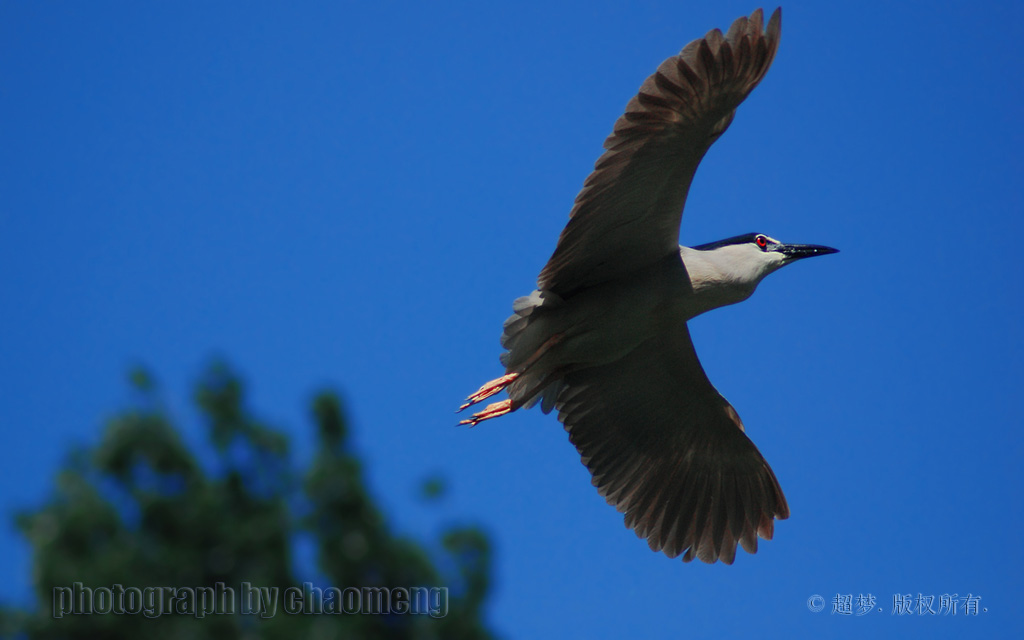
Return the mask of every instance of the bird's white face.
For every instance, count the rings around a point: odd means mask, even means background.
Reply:
[[[788,256],[778,251],[777,248],[784,245],[778,241],[770,237],[760,233],[751,244],[754,252],[760,265],[760,269],[758,281],[774,271],[791,262]]]
[[[712,264],[722,272],[723,280],[748,288],[752,291],[763,278],[789,262],[786,255],[773,249],[783,245],[769,236],[759,234],[747,242],[726,245],[705,253]]]

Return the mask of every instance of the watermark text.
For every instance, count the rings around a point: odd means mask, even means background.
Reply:
[[[259,586],[243,581],[237,589],[220,582],[213,586],[191,587],[156,586],[138,587],[120,585],[90,587],[76,581],[71,586],[53,587],[53,618],[61,618],[68,615],[140,615],[151,618],[174,614],[203,618],[209,615],[248,615],[270,618],[282,613],[287,615],[356,614],[381,615],[427,615],[434,618],[442,618],[448,614],[448,587],[318,587],[310,582],[284,588]]]

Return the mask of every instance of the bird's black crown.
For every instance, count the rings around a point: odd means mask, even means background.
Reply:
[[[751,243],[755,243],[755,237],[764,234],[754,233],[749,233],[714,242],[691,247],[692,249],[704,251],[717,249],[725,246]]]

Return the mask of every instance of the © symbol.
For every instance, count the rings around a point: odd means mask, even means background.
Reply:
[[[821,595],[815,594],[808,598],[807,603],[809,610],[816,613],[821,611],[825,606],[825,599]]]

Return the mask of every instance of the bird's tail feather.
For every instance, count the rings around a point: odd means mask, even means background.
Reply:
[[[544,413],[549,413],[554,407],[557,396],[563,386],[560,377],[545,385],[545,380],[551,377],[552,372],[543,359],[544,352],[558,342],[556,329],[553,325],[551,311],[563,304],[562,298],[551,292],[535,290],[530,295],[518,298],[513,303],[513,313],[504,323],[501,344],[507,351],[500,355],[501,362],[506,368],[506,373],[517,372],[521,375],[506,389],[515,404],[529,409],[542,399],[541,408]]]

